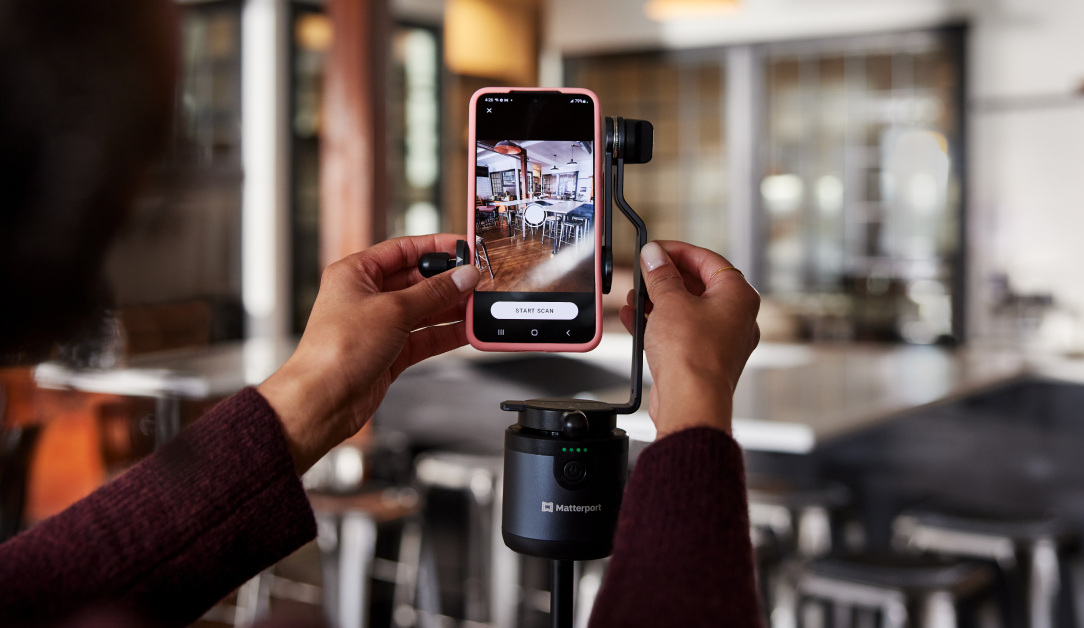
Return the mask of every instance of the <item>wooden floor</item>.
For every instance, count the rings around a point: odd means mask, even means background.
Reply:
[[[533,234],[528,228],[525,241],[520,230],[510,239],[507,234],[507,228],[489,228],[478,233],[483,237],[495,278],[491,279],[488,271],[483,269],[481,281],[476,289],[482,291],[517,292],[594,292],[593,236],[586,239],[592,245],[582,244],[577,253],[575,245],[565,244],[555,257],[551,240],[547,237],[543,243],[540,229]]]

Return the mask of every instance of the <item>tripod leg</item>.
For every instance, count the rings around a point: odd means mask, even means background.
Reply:
[[[574,561],[566,560],[552,560],[551,579],[551,615],[553,628],[571,628],[573,624]]]

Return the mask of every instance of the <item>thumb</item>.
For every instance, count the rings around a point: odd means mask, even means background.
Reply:
[[[480,279],[480,273],[474,265],[464,265],[449,272],[445,272],[419,282],[398,292],[397,296],[405,308],[407,317],[412,325],[428,317],[436,315],[448,309],[460,301],[464,295],[476,286]]]
[[[641,248],[640,262],[644,280],[651,300],[657,304],[677,294],[688,294],[681,273],[661,246],[655,242],[649,242]]]

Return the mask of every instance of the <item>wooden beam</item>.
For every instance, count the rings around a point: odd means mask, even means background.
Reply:
[[[327,13],[333,25],[334,37],[325,66],[321,136],[320,191],[320,239],[321,265],[325,266],[386,238],[386,216],[387,180],[385,165],[385,62],[389,25],[386,0],[328,0]]]

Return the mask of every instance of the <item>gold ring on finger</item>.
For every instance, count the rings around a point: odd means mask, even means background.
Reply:
[[[717,270],[713,272],[711,276],[709,277],[709,281],[717,275],[722,272],[726,270],[733,270],[739,273],[744,279],[744,274],[738,268],[731,266],[727,266],[729,267],[724,267]]]

